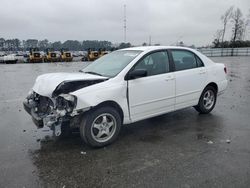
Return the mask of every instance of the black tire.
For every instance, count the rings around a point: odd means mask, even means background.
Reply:
[[[211,86],[207,86],[203,91],[200,97],[199,102],[197,106],[194,106],[194,107],[198,112],[202,114],[206,114],[211,112],[215,106],[217,98],[217,92],[215,88]],[[206,94],[207,96],[208,92],[212,92],[210,93],[213,94],[214,98],[213,103],[206,107],[206,104],[204,104],[204,98]]]
[[[117,138],[119,134],[121,128],[121,124],[122,124],[120,115],[115,108],[111,107],[102,107],[92,110],[85,115],[81,123],[80,128],[80,133],[81,137],[86,144],[92,147],[102,147],[110,144],[114,142]],[[94,122],[97,122],[100,117],[102,121],[97,124],[105,127],[105,126],[103,122],[103,116],[106,116],[106,125],[107,127],[109,122],[110,123],[114,125],[108,128],[103,128],[113,133],[110,136],[106,135],[108,137],[107,140],[100,141],[96,139],[103,139],[101,138],[96,138],[99,134],[95,135],[94,130],[97,130],[98,134],[100,131],[99,127],[98,129],[94,127]],[[104,137],[106,133],[105,132],[102,136],[104,135]]]

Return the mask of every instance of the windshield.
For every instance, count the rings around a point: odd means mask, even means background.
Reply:
[[[93,62],[81,71],[87,73],[100,75],[108,77],[113,77],[115,76],[125,68],[135,57],[139,55],[142,51],[132,50],[123,50],[121,51],[115,51],[100,58]]]

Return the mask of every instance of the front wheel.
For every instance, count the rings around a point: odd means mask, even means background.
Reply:
[[[99,108],[89,112],[83,119],[83,120],[80,126],[80,135],[87,145],[94,147],[102,147],[106,145],[110,144],[115,141],[119,134],[122,122],[121,123],[121,118],[119,114],[115,108],[109,107],[101,107]]]
[[[197,106],[195,106],[195,108],[198,112],[202,114],[206,114],[212,111],[216,103],[217,95],[217,93],[214,87],[210,86],[207,86],[203,91],[200,97],[199,102]]]

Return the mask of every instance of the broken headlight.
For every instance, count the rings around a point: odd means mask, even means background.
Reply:
[[[27,97],[25,98],[29,99],[33,98],[34,94],[33,90],[30,90],[28,93]]]
[[[38,96],[39,95],[32,90],[31,89],[28,93],[27,97],[25,98],[29,100],[30,99],[31,99],[35,100]]]
[[[66,110],[68,112],[72,112],[73,110],[76,106],[77,100],[76,96],[68,94],[63,94],[59,95],[56,99],[56,108],[59,110]]]

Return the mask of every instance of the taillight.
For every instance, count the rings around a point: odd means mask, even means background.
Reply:
[[[225,74],[227,74],[227,68],[225,66],[224,69]]]

